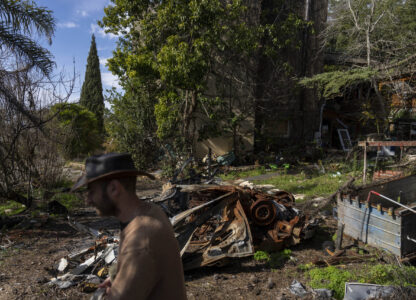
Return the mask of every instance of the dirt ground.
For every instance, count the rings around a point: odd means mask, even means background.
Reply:
[[[94,239],[87,235],[79,232],[70,227],[65,216],[51,217],[43,224],[35,223],[27,229],[12,229],[1,233],[0,245],[6,244],[6,236],[14,245],[0,251],[0,299],[89,299],[93,293],[82,292],[79,286],[74,286],[67,289],[61,289],[45,284],[56,275],[56,267],[60,259],[71,252],[93,245]],[[336,222],[328,216],[320,226],[314,238],[292,248],[292,259],[286,262],[278,269],[273,270],[265,264],[255,261],[252,257],[230,261],[224,266],[218,266],[194,270],[185,273],[186,286],[188,299],[297,299],[288,290],[290,283],[295,279],[303,283],[307,283],[302,271],[297,268],[301,264],[306,264],[323,255],[321,247],[323,241],[330,240],[335,231]],[[99,218],[92,208],[84,208],[72,213],[72,219],[96,229],[104,228],[115,233],[119,230],[119,224],[115,218]],[[153,183],[152,185],[146,184],[138,185],[141,191],[139,195],[143,199],[153,196],[161,191],[161,183]]]

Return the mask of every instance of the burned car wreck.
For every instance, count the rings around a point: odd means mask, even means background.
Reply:
[[[259,191],[234,186],[196,185],[176,185],[165,189],[161,196],[152,200],[162,207],[171,220],[181,251],[184,269],[189,270],[204,266],[219,265],[223,263],[226,258],[234,258],[250,256],[258,249],[279,250],[286,247],[298,244],[302,240],[312,237],[318,220],[310,218],[294,207],[295,200],[292,194],[282,191],[271,194]]]

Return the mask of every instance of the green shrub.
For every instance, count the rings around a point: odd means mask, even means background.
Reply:
[[[314,268],[308,271],[307,276],[310,280],[309,285],[313,288],[317,289],[320,288],[324,288],[329,289],[334,291],[334,297],[337,299],[342,299],[344,295],[345,282],[356,281],[357,277],[352,273],[346,270],[340,270],[334,266],[330,266],[325,268]]]
[[[384,264],[377,264],[370,266],[368,265],[361,268],[354,272],[352,271],[342,270],[334,266],[330,266],[325,268],[316,268],[310,269],[306,275],[310,280],[309,285],[313,288],[326,288],[334,291],[334,297],[341,300],[344,296],[345,282],[357,281],[363,283],[399,286],[416,286],[416,267],[412,266],[399,266]]]
[[[63,103],[52,106],[51,113],[56,116],[56,122],[52,126],[56,126],[59,130],[59,136],[58,138],[61,142],[61,148],[63,153],[66,158],[70,159],[85,155],[89,155],[90,154],[101,146],[102,138],[99,132],[97,119],[94,114],[82,106],[77,104],[72,103],[66,104]]]
[[[254,259],[257,261],[264,261],[268,262],[270,260],[270,256],[267,252],[263,251],[256,251],[254,255]]]
[[[395,265],[378,264],[364,269],[368,269],[366,270],[365,274],[361,274],[360,282],[364,282],[376,284],[387,285],[412,286],[416,286],[416,267],[412,266],[404,266],[400,267]]]
[[[280,267],[284,264],[284,262],[290,258],[292,251],[289,249],[284,249],[283,251],[279,252],[275,252],[270,254],[264,251],[258,251],[254,254],[254,258],[256,261],[260,261],[268,263],[269,266],[273,269]]]

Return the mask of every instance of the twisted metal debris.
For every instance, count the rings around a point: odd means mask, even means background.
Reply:
[[[160,198],[153,200],[162,207],[170,218],[180,246],[184,269],[187,270],[209,265],[221,264],[222,260],[226,258],[243,257],[252,255],[257,248],[265,248],[277,250],[300,243],[302,239],[311,238],[317,222],[293,207],[295,200],[292,194],[284,191],[280,191],[272,195],[264,192],[232,186],[194,185],[185,185],[183,186],[173,186],[164,192]]]

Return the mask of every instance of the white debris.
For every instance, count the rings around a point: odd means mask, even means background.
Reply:
[[[80,251],[78,251],[74,253],[69,254],[68,257],[69,259],[73,259],[86,253],[91,250],[88,248],[86,248]]]
[[[236,179],[238,180],[234,180],[234,184],[238,185],[246,181],[242,179]]]
[[[263,191],[267,191],[275,188],[275,186],[270,184],[262,184],[254,186],[257,187],[255,188]]]
[[[106,255],[104,259],[106,263],[106,264],[110,264],[114,261],[116,257],[115,258],[115,253],[113,249],[111,249],[111,251]]]
[[[289,289],[292,294],[297,296],[299,297],[303,297],[309,294],[309,293],[306,289],[299,281],[295,280],[294,279],[289,288]]]
[[[59,281],[61,282],[57,282],[57,286],[61,289],[65,289],[71,287],[73,284],[74,286],[74,283],[70,281]]]
[[[293,195],[296,200],[302,200],[307,196],[304,194],[295,194]]]
[[[280,189],[273,188],[268,191],[267,192],[268,194],[273,195],[281,191]]]
[[[94,275],[88,275],[86,279],[86,282],[94,284],[100,284],[101,282],[100,278],[98,276]]]
[[[74,275],[78,275],[84,272],[87,268],[93,264],[100,258],[103,253],[103,251],[101,251],[96,255],[94,255],[92,256],[84,262],[74,269],[73,269],[69,272]]]
[[[254,189],[254,184],[252,182],[246,181],[244,181],[239,184],[240,187]]]
[[[68,263],[67,259],[63,258],[62,257],[59,263],[58,268],[57,268],[59,272],[61,272],[65,271],[66,267],[67,269]]]

